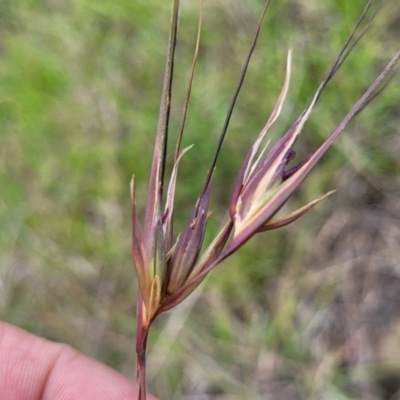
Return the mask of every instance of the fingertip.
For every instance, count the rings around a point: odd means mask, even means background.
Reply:
[[[49,341],[30,334],[9,324],[0,322],[0,391],[2,399],[41,400],[102,400],[128,400],[136,399],[138,395],[137,386],[122,375],[107,366],[80,353],[69,346]],[[153,396],[148,395],[148,400],[156,400]]]
[[[16,327],[6,323],[0,322],[0,391],[2,398],[11,399],[20,399],[33,400],[40,399],[48,376],[60,350],[59,345],[45,340],[30,334]]]
[[[85,356],[68,346],[64,346],[52,370],[46,385],[45,391],[43,395],[43,400],[51,400],[55,399],[61,400],[90,399],[131,400],[137,398],[138,394],[136,385],[135,385],[125,377],[112,369],[97,361]],[[149,400],[154,399],[149,396]]]

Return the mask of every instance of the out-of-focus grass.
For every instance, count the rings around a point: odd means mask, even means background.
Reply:
[[[157,117],[169,20],[168,1],[86,0],[1,1],[0,5],[0,318],[51,339],[66,342],[133,378],[134,370],[135,302],[137,287],[130,255],[130,218],[129,179],[134,172],[139,186],[139,206],[143,208]],[[353,122],[287,207],[295,207],[337,186],[339,192],[289,228],[258,236],[227,262],[181,307],[159,319],[150,340],[149,368],[150,390],[163,399],[398,399],[400,362],[399,193],[399,82],[396,78],[383,95]],[[273,1],[232,122],[213,184],[212,227],[219,225],[229,198],[232,181],[248,148],[265,121],[282,84],[287,48],[294,47],[294,79],[282,120],[273,131],[276,139],[309,101],[361,11],[364,1]],[[191,211],[210,159],[262,5],[261,1],[206,0],[203,39],[184,144],[196,144],[181,164],[177,202],[180,228]],[[301,156],[313,151],[333,129],[398,48],[400,9],[396,1],[387,1],[372,28],[326,90],[297,147]],[[197,2],[185,0],[182,8],[170,137],[176,135],[196,33]]]

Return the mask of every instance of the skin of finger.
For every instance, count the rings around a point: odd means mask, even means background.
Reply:
[[[8,324],[0,322],[0,399],[15,400],[85,400],[94,399],[103,400],[128,400],[136,399],[138,394],[136,385],[120,374],[108,367],[96,361],[85,356],[68,346],[48,341],[30,334],[20,329]],[[157,400],[149,395],[147,400]]]

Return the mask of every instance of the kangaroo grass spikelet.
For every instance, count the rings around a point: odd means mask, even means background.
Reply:
[[[165,197],[165,175],[171,95],[178,27],[180,0],[173,0],[169,42],[157,131],[150,177],[144,223],[142,231],[135,203],[135,182],[133,177],[131,184],[132,204],[132,252],[140,289],[137,304],[137,377],[140,389],[139,400],[146,400],[146,367],[145,362],[147,337],[151,324],[159,314],[174,307],[192,293],[209,272],[248,241],[253,235],[287,225],[298,219],[319,202],[334,192],[332,191],[283,217],[275,218],[276,214],[351,120],[374,98],[380,93],[392,77],[400,55],[400,50],[337,127],[317,150],[292,168],[286,166],[296,155],[293,148],[300,135],[305,124],[326,86],[368,29],[376,15],[381,3],[380,1],[371,16],[367,18],[374,0],[368,1],[356,24],[308,106],[295,121],[288,131],[277,142],[268,153],[260,149],[269,130],[279,116],[290,85],[292,52],[288,52],[285,77],[281,92],[267,122],[249,150],[235,181],[229,207],[229,217],[221,230],[201,255],[201,250],[209,216],[209,203],[211,191],[211,183],[217,159],[227,131],[232,113],[257,41],[264,17],[271,1],[267,1],[259,22],[236,89],[209,169],[191,217],[182,233],[176,237],[173,230],[175,190],[179,163],[182,157],[190,148],[180,150],[200,43],[203,0],[200,1],[199,24],[196,45],[183,112],[182,122],[175,149],[174,164]]]

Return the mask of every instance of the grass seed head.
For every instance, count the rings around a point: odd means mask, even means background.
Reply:
[[[225,122],[217,148],[200,194],[191,217],[182,233],[175,239],[173,230],[174,200],[179,163],[189,148],[180,151],[180,147],[199,48],[202,14],[200,10],[198,35],[180,131],[175,151],[174,164],[164,202],[163,198],[173,71],[178,26],[179,0],[174,0],[168,54],[148,194],[143,234],[141,230],[135,202],[134,180],[132,180],[133,224],[132,252],[139,283],[147,325],[160,313],[173,307],[186,298],[213,268],[238,249],[255,234],[282,227],[293,222],[310,210],[313,206],[330,195],[332,191],[285,216],[277,218],[277,213],[354,116],[358,114],[376,94],[378,88],[400,58],[400,51],[337,127],[317,150],[294,167],[288,168],[288,164],[296,155],[294,148],[305,124],[325,87],[365,33],[375,16],[380,4],[370,18],[366,18],[373,1],[369,1],[356,24],[308,106],[295,121],[288,131],[276,143],[269,152],[260,149],[269,130],[279,116],[289,89],[291,70],[292,51],[288,51],[285,80],[271,115],[249,150],[235,181],[229,208],[229,219],[206,250],[201,254],[207,224],[212,178],[217,158],[225,136],[233,109],[247,70],[269,2],[267,2],[259,23]]]

